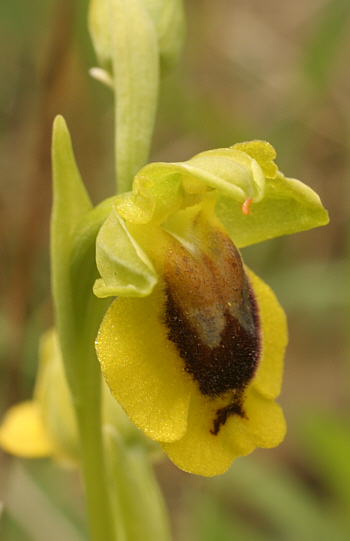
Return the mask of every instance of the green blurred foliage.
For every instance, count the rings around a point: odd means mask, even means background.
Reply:
[[[225,476],[207,481],[179,472],[167,461],[156,467],[170,507],[176,540],[215,541],[278,541],[345,540],[350,538],[349,508],[350,504],[349,341],[350,304],[349,293],[349,169],[350,75],[348,64],[350,45],[350,0],[314,0],[287,2],[254,0],[244,3],[231,0],[187,0],[188,30],[186,49],[179,66],[162,81],[161,95],[151,160],[183,161],[204,150],[256,138],[269,140],[276,147],[280,169],[290,176],[298,177],[319,193],[332,218],[329,227],[271,241],[243,250],[244,260],[274,288],[289,316],[290,336],[283,393],[280,402],[285,409],[289,430],[286,440],[276,451],[256,451],[252,456],[237,460]],[[0,265],[2,286],[0,316],[0,414],[11,404],[31,396],[36,370],[38,336],[53,323],[49,281],[48,230],[51,201],[50,142],[52,121],[57,112],[64,115],[70,129],[79,167],[95,204],[113,192],[113,100],[110,91],[89,77],[88,69],[96,64],[86,28],[87,0],[55,0],[23,2],[16,0],[3,0],[0,5]],[[0,533],[5,541],[84,540],[84,513],[78,479],[72,472],[59,472],[55,465],[14,460],[0,454],[0,497],[4,502]]]

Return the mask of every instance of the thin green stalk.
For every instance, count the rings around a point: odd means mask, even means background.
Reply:
[[[55,317],[66,374],[77,415],[80,439],[82,470],[91,536],[91,541],[116,541],[113,529],[114,525],[109,497],[101,429],[101,375],[93,344],[107,304],[93,295],[92,288],[97,272],[95,261],[94,232],[96,212],[92,212],[92,206],[83,184],[75,161],[69,133],[63,118],[57,117],[54,124],[52,157],[53,167],[53,208],[51,220],[51,254],[52,288],[55,310]],[[87,223],[88,234],[84,227],[85,235],[79,235],[78,247],[75,242],[77,226],[84,219]],[[91,229],[91,214],[93,225]]]
[[[116,541],[111,516],[110,502],[108,496],[107,480],[101,429],[101,397],[97,390],[101,388],[100,383],[100,370],[98,364],[89,362],[87,367],[86,378],[80,404],[76,407],[80,438],[81,470],[83,481],[90,535],[91,541]]]
[[[101,370],[96,356],[94,344],[99,325],[110,301],[98,299],[92,294],[92,285],[97,274],[94,258],[95,244],[94,226],[99,210],[95,209],[84,222],[82,229],[85,233],[80,239],[72,253],[71,279],[75,286],[75,319],[80,323],[76,331],[77,369],[80,375],[79,385],[74,395],[74,400],[77,416],[80,439],[81,470],[84,486],[91,541],[117,541],[109,494],[105,455],[102,434],[101,401]]]

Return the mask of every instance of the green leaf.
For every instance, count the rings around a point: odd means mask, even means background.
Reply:
[[[154,474],[148,460],[146,452],[140,447],[126,447],[119,435],[111,426],[105,426],[105,436],[107,443],[107,455],[109,462],[111,482],[111,496],[114,500],[114,510],[119,508],[119,512],[115,518],[120,539],[125,539],[129,541],[170,541],[170,533],[164,503]]]
[[[236,205],[226,194],[218,192],[218,198],[216,208],[216,213],[237,246],[242,247],[282,235],[290,234],[327,224],[329,220],[327,212],[324,208],[317,194],[310,188],[298,180],[285,178],[280,172],[275,179],[267,179],[265,196],[259,203],[252,202],[248,216],[242,213],[240,205]]]
[[[102,278],[95,281],[94,290],[95,295],[102,298],[110,296],[133,296],[142,297],[150,294],[158,279],[157,274],[151,262],[146,254],[129,233],[124,223],[114,208],[108,218],[102,227],[97,237],[96,250],[96,260],[98,269]]]
[[[84,215],[92,209],[92,205],[81,178],[74,156],[70,135],[64,119],[60,116],[57,116],[54,122],[53,129],[52,154],[53,176],[53,208],[51,225],[52,239],[59,249],[66,251],[67,245],[71,244],[72,233],[77,224]]]
[[[74,325],[69,332],[69,326],[65,325],[67,321],[74,321],[74,307],[72,299],[70,268],[70,260],[74,236],[74,231],[82,217],[88,214],[92,206],[81,179],[74,156],[70,136],[64,119],[58,115],[55,120],[53,128],[52,155],[53,177],[53,205],[51,219],[51,237],[50,241],[51,255],[51,270],[52,290],[55,310],[56,322],[60,337],[62,350],[66,350],[64,345],[74,339]]]
[[[105,498],[107,478],[105,474],[101,427],[101,373],[94,347],[94,342],[101,319],[106,308],[105,303],[92,294],[92,284],[97,272],[95,260],[94,236],[81,237],[80,242],[84,245],[83,249],[78,248],[78,256],[73,267],[73,248],[75,244],[75,232],[79,230],[80,223],[94,214],[76,165],[68,131],[63,119],[58,117],[54,124],[52,155],[53,167],[53,208],[51,222],[51,242],[52,286],[55,310],[55,317],[66,374],[77,416],[81,445],[81,461],[85,486],[85,491],[92,539],[100,539],[102,534],[105,541],[113,539],[112,516],[109,501]]]

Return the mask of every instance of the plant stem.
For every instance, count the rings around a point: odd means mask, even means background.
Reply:
[[[75,408],[76,408],[80,439],[81,471],[83,478],[91,541],[117,541],[117,536],[115,532],[107,478],[102,431],[101,404],[101,371],[96,355],[94,344],[100,322],[106,309],[106,303],[95,297],[92,292],[90,287],[90,291],[87,296],[85,291],[84,315],[76,313],[77,320],[81,322],[79,326],[76,340],[77,354],[76,365],[80,375],[80,383],[75,393]],[[92,268],[84,266],[90,280],[94,278],[94,272],[97,272],[93,259],[89,256],[87,260],[93,263]],[[94,250],[94,244],[90,249]],[[77,294],[80,289],[76,288]]]
[[[90,534],[91,541],[115,541],[107,484],[107,478],[105,468],[104,452],[101,432],[100,409],[101,397],[96,395],[96,389],[92,389],[85,385],[85,397],[82,406],[77,408],[81,447],[81,471],[83,479]],[[97,365],[95,379],[100,383],[100,375]],[[92,369],[91,373],[87,379],[92,378]]]

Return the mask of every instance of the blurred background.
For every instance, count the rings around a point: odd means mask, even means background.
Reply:
[[[189,26],[185,51],[177,68],[163,80],[151,161],[182,161],[201,151],[253,139],[266,139],[276,147],[278,167],[288,176],[298,178],[318,192],[332,219],[327,227],[267,242],[243,250],[244,261],[274,289],[288,316],[290,335],[281,403],[287,419],[289,434],[277,450],[260,450],[236,461],[226,475],[207,480],[179,471],[166,459],[156,467],[169,506],[175,541],[331,541],[350,540],[350,392],[349,388],[350,316],[349,274],[350,140],[350,0],[245,0],[185,0]],[[51,203],[50,142],[52,121],[57,113],[63,114],[71,131],[76,157],[82,175],[95,204],[113,193],[113,104],[111,92],[88,76],[88,69],[96,64],[86,25],[87,0],[10,0],[0,3],[0,229],[1,306],[0,311],[0,416],[14,403],[31,397],[36,373],[38,337],[53,323],[49,275],[49,219]],[[6,541],[82,541],[85,534],[83,503],[77,474],[61,471],[48,461],[15,460],[0,451],[0,500],[4,501],[0,537]]]

